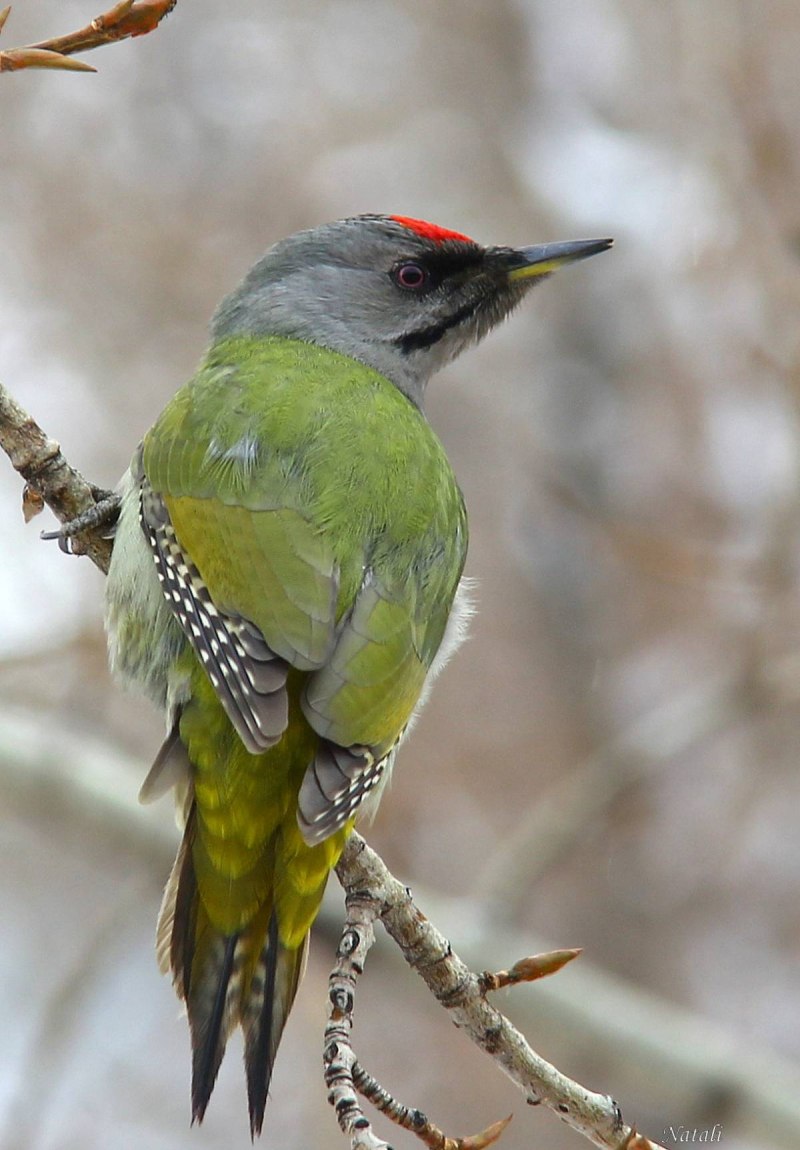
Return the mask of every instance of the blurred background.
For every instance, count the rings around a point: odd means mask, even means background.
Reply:
[[[477,579],[480,609],[469,642],[438,683],[368,838],[476,969],[503,967],[535,949],[582,945],[585,955],[552,981],[496,996],[541,1054],[587,1086],[617,1097],[629,1122],[669,1146],[682,1130],[720,1130],[725,1150],[797,1146],[800,1123],[800,323],[800,8],[794,0],[341,0],[183,1],[154,35],[89,54],[98,76],[31,71],[3,77],[0,99],[0,378],[94,483],[113,486],[145,429],[200,359],[212,309],[270,243],[296,229],[366,210],[421,216],[497,244],[615,235],[615,251],[556,276],[506,325],[432,384],[428,411],[456,466],[471,512],[470,574]],[[160,716],[111,684],[105,667],[100,574],[37,539],[49,516],[22,525],[19,478],[0,460],[0,900],[0,1145],[5,1150],[207,1150],[249,1145],[238,1040],[232,1041],[204,1127],[189,1131],[188,1033],[152,951],[157,906],[177,839],[170,803],[138,810],[135,792],[163,736]],[[355,1041],[361,1060],[404,1102],[424,1109],[451,1134],[467,1134],[514,1110],[505,1150],[568,1150],[587,1143],[525,1099],[459,1034],[381,934],[359,995]],[[290,1149],[342,1146],[319,1069],[326,985],[341,909],[332,883],[332,908],[315,936],[309,970],[281,1049],[263,1145]],[[18,0],[2,37],[7,48],[76,29],[99,5],[66,0]],[[398,1148],[417,1144],[377,1117],[376,1128]]]

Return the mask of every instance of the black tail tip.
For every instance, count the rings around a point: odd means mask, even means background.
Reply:
[[[192,1101],[191,1126],[202,1124],[208,1104],[209,1098],[200,1099],[193,1097]]]
[[[255,1142],[256,1138],[261,1136],[262,1130],[266,1103],[266,1099],[264,1104],[255,1108],[251,1107],[250,1112],[250,1124],[251,1142]]]
[[[261,1135],[264,1121],[266,1107],[268,1099],[268,1084],[266,1083],[253,1090],[252,1083],[248,1099],[249,1107],[251,1142]],[[191,1126],[202,1125],[210,1099],[211,1091],[206,1091],[194,1090],[192,1096]]]
[[[253,1073],[254,1067],[248,1065],[247,1083],[248,1103],[250,1122],[251,1141],[255,1141],[256,1137],[261,1135],[268,1098],[271,1075],[271,1066],[267,1066],[266,1073]]]

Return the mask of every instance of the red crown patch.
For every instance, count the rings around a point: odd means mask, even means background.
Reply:
[[[430,240],[435,243],[442,243],[449,240],[454,240],[462,242],[473,243],[470,237],[456,231],[448,229],[414,218],[397,215],[391,215],[391,219],[407,228],[422,238]]]

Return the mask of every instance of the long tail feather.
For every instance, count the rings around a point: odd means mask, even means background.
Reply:
[[[186,1002],[192,1039],[192,1121],[202,1121],[213,1089],[229,1035],[238,1021],[238,1007],[240,996],[238,934],[223,935],[212,927],[199,899],[193,860],[193,847],[196,831],[196,811],[193,804],[189,812],[182,842],[165,891],[157,929],[156,949],[161,969],[171,969],[176,992]]]
[[[257,982],[255,987],[251,981],[251,994],[259,993],[263,1000],[255,1022],[246,1032],[245,1051],[249,1111],[252,1137],[261,1132],[274,1061],[274,1053],[271,1040],[273,1027],[274,1001],[279,946],[277,920],[273,911],[270,920],[264,954],[263,990]]]
[[[163,973],[172,972],[176,993],[184,1000],[188,994],[194,948],[197,888],[192,859],[192,847],[195,835],[196,817],[195,809],[193,804],[189,811],[182,841],[165,890],[159,914],[156,935],[156,950],[159,967]]]
[[[267,934],[248,989],[247,1001],[243,1003],[242,1022],[245,1038],[245,1054],[251,1134],[254,1139],[261,1131],[275,1059],[283,1030],[293,1003],[304,968],[308,936],[299,948],[289,949],[280,944],[276,915],[272,912]]]
[[[192,1121],[202,1122],[212,1093],[230,1033],[238,1023],[242,1026],[245,1042],[245,1058],[252,1137],[261,1133],[276,1052],[304,970],[308,938],[297,948],[286,948],[280,941],[276,915],[268,904],[244,930],[226,936],[213,928],[199,896],[193,858],[197,818],[193,803],[188,814],[184,836],[165,891],[157,931],[157,953],[162,970],[170,969],[177,994],[186,1002],[192,1038]]]
[[[231,1028],[231,977],[233,973],[238,935],[234,934],[223,938],[217,935],[213,940],[210,954],[196,979],[193,971],[193,984],[189,991],[188,1008],[193,1050],[192,1071],[192,1121],[202,1122],[217,1076]]]

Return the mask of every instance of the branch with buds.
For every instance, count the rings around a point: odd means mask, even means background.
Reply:
[[[95,68],[85,62],[72,59],[73,54],[86,51],[121,40],[146,34],[154,30],[165,16],[175,8],[177,0],[121,0],[117,4],[91,21],[88,25],[78,31],[22,47],[0,51],[0,71],[16,71],[27,68],[41,68],[89,72],[97,72]],[[10,6],[0,10],[0,31],[1,33],[11,11]]]
[[[326,1078],[342,1129],[351,1136],[351,1150],[377,1150],[387,1145],[375,1139],[355,1100],[353,1087],[395,1122],[419,1134],[426,1145],[437,1150],[478,1150],[497,1140],[510,1119],[499,1120],[480,1134],[462,1139],[449,1139],[418,1113],[400,1105],[359,1066],[349,1042],[355,985],[373,938],[373,922],[379,918],[410,966],[418,973],[439,1003],[448,1011],[455,1025],[487,1053],[524,1093],[530,1105],[545,1105],[593,1144],[606,1150],[663,1150],[624,1123],[618,1105],[611,1097],[594,1093],[570,1079],[538,1055],[511,1022],[488,1001],[487,992],[554,974],[579,954],[578,950],[561,950],[520,960],[508,971],[477,975],[468,969],[445,938],[415,904],[410,892],[390,873],[381,859],[356,832],[352,834],[335,872],[346,893],[348,913],[329,985],[329,1020],[325,1038],[335,1046],[336,1075],[331,1074],[326,1056]]]
[[[390,1150],[389,1145],[375,1135],[357,1100],[359,1093],[395,1124],[416,1134],[430,1150],[481,1150],[498,1140],[510,1119],[500,1119],[475,1136],[449,1138],[417,1109],[402,1105],[358,1063],[351,1041],[356,986],[374,937],[374,922],[380,920],[410,967],[417,972],[457,1026],[485,1051],[524,1093],[530,1105],[546,1105],[575,1130],[603,1150],[664,1150],[625,1124],[614,1099],[590,1091],[563,1075],[534,1051],[521,1033],[487,1000],[489,992],[552,975],[577,956],[579,950],[561,950],[522,959],[504,971],[476,974],[468,969],[438,930],[419,909],[408,892],[357,832],[352,834],[335,869],[346,894],[347,915],[329,984],[329,1016],[324,1038],[325,1081],[341,1128],[350,1140],[351,1150]],[[22,508],[26,522],[47,506],[65,526],[60,532],[43,533],[76,553],[86,554],[105,574],[113,545],[106,532],[116,512],[116,496],[89,483],[67,463],[59,447],[0,385],[0,446],[24,481]]]
[[[387,907],[356,860],[366,850],[366,858],[382,867],[384,875],[391,877],[380,860],[359,835],[355,834],[340,863],[342,871],[339,877],[346,891],[346,917],[337,951],[337,960],[329,978],[328,1021],[324,1033],[323,1062],[329,1101],[333,1107],[342,1130],[351,1140],[351,1150],[391,1150],[387,1143],[376,1137],[358,1102],[357,1092],[397,1125],[412,1132],[431,1150],[482,1150],[498,1140],[511,1117],[496,1122],[479,1134],[462,1138],[449,1138],[419,1110],[402,1105],[358,1062],[350,1038],[353,1022],[356,986],[365,964],[367,954],[374,942],[374,922]]]

